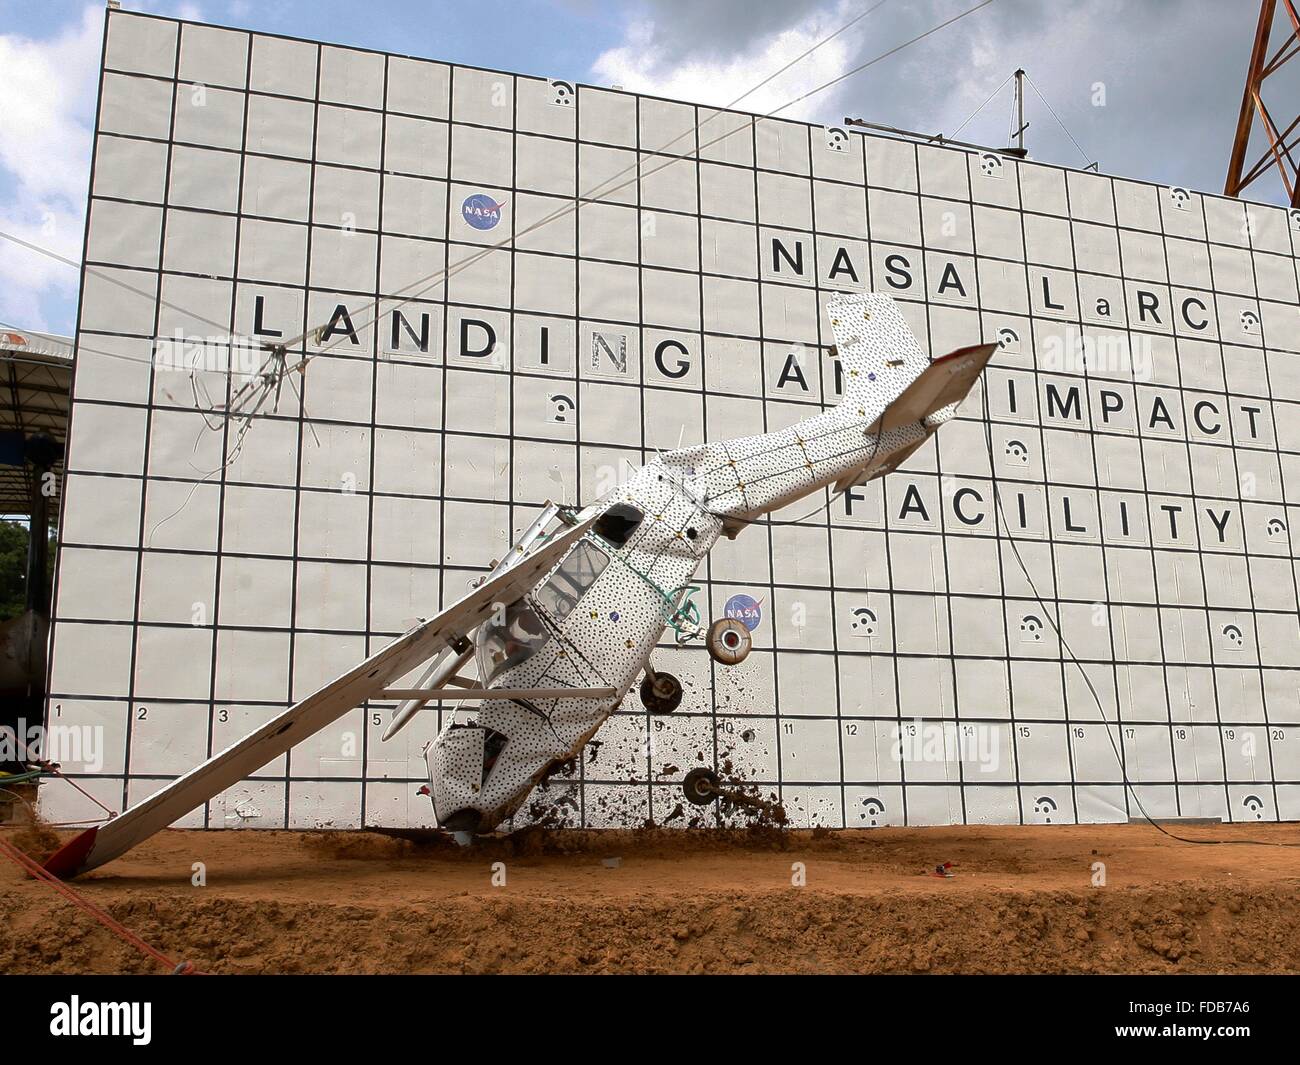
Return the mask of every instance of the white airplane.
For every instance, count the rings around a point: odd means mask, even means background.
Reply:
[[[995,343],[968,347],[931,361],[918,344],[891,296],[880,294],[835,295],[828,307],[844,385],[840,404],[783,430],[663,453],[592,505],[578,510],[549,504],[513,548],[470,593],[255,731],[120,815],[75,837],[47,861],[46,869],[65,878],[100,866],[240,781],[368,699],[399,701],[383,739],[390,739],[428,702],[478,701],[477,714],[456,712],[425,750],[435,821],[462,841],[499,826],[555,767],[575,757],[641,677],[640,698],[651,712],[670,712],[682,700],[679,681],[649,665],[651,656],[669,624],[705,641],[712,658],[726,666],[742,662],[752,646],[748,628],[734,619],[718,618],[705,630],[686,621],[688,583],[720,536],[733,538],[754,520],[826,488],[839,492],[890,472],[952,417],[997,348]],[[721,793],[711,769],[689,773],[683,787],[689,801],[706,805]],[[478,680],[459,675],[476,658]],[[413,687],[394,686],[420,669]]]

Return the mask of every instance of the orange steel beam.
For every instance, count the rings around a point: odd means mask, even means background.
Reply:
[[[1272,57],[1268,57],[1269,43],[1279,0],[1261,0],[1260,12],[1224,189],[1225,195],[1238,197],[1243,190],[1275,166],[1292,207],[1300,207],[1300,169],[1292,152],[1300,143],[1289,139],[1300,123],[1300,114],[1283,131],[1279,128],[1263,99],[1263,81],[1290,60],[1300,54],[1300,15],[1293,0],[1280,0],[1291,24],[1291,31]],[[1246,167],[1246,159],[1251,135],[1257,116],[1267,140],[1267,149],[1253,165]]]

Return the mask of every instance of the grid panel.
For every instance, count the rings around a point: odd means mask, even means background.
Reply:
[[[701,758],[780,794],[796,824],[1106,821],[1138,815],[1300,819],[1300,638],[1294,534],[1300,478],[1300,214],[1153,185],[533,78],[111,11],[96,138],[52,662],[52,720],[103,729],[102,755],[85,784],[112,805],[138,800],[462,593],[549,499],[589,502],[658,450],[786,426],[840,395],[824,305],[834,291],[890,291],[932,353],[995,338],[1002,347],[961,415],[895,473],[817,509],[813,498],[717,547],[699,576],[701,610],[716,618],[738,592],[762,602],[753,655],[739,668],[720,669],[698,648],[661,647],[655,664],[682,677],[688,695],[672,718],[651,717],[629,699],[576,764],[520,812],[591,825],[681,823],[679,780]],[[362,706],[186,821],[210,826],[427,825],[421,749],[441,724],[428,710],[392,743],[379,742],[387,705]],[[328,323],[289,354],[308,362],[248,420],[221,414],[241,386],[202,358],[228,333],[281,341]]]

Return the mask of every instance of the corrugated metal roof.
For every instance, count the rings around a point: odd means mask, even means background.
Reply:
[[[66,444],[74,350],[71,338],[25,330],[0,329],[0,432],[20,431],[26,435],[44,434]],[[0,513],[25,514],[29,512],[32,488],[30,467],[0,465]],[[63,469],[61,462],[54,468],[61,484]]]

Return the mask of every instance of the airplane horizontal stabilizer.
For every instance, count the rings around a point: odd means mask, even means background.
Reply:
[[[881,422],[882,431],[887,431],[902,425],[923,421],[927,417],[964,399],[999,346],[995,343],[962,348],[933,361],[884,411]]]

